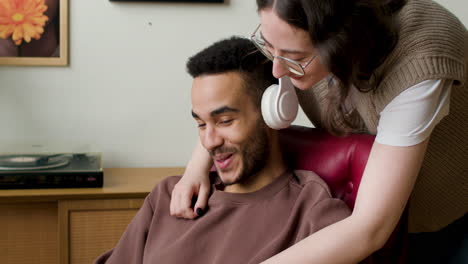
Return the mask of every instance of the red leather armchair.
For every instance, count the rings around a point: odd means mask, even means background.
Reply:
[[[280,142],[285,155],[286,162],[289,164],[290,168],[314,171],[328,184],[334,197],[344,200],[348,206],[352,209],[356,200],[357,192],[374,140],[374,136],[363,134],[354,134],[344,137],[339,137],[333,136],[322,130],[297,126],[294,126],[280,131]],[[407,216],[405,212],[397,227],[384,247],[373,254],[364,263],[405,263],[406,258],[407,238],[407,224],[406,220]]]

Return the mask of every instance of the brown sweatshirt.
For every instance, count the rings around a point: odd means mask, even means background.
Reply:
[[[343,201],[332,198],[328,187],[315,173],[307,171],[288,171],[276,178],[273,182],[257,191],[245,194],[221,192],[222,186],[218,183],[214,185],[205,215],[195,220],[178,219],[169,215],[169,208],[172,189],[179,180],[179,176],[169,177],[159,183],[147,197],[143,205],[129,225],[115,248],[105,253],[97,259],[94,263],[191,263],[195,264],[218,263],[228,264],[251,263],[258,263],[280,252],[320,229],[349,216],[350,211]]]

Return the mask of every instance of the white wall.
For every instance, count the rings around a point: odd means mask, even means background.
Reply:
[[[185,71],[185,62],[188,57],[215,41],[234,34],[248,36],[258,23],[254,0],[231,0],[226,4],[121,3],[104,0],[70,0],[70,65],[66,67],[0,67],[0,152],[53,152],[96,151],[103,152],[104,167],[131,167],[184,166],[189,156],[197,135],[195,124],[190,115],[190,91],[191,79]],[[464,0],[438,0],[459,17],[468,26],[468,3]],[[302,114],[297,123],[305,125],[310,124]]]
[[[467,28],[468,26],[468,1],[464,0],[434,0],[439,3],[457,16],[463,23]]]

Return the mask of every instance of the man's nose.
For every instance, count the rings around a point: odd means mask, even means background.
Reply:
[[[203,137],[205,148],[208,150],[212,150],[222,145],[223,143],[223,139],[221,135],[217,132],[216,128],[215,128],[211,126],[207,126]]]
[[[273,60],[273,66],[272,73],[274,77],[278,79],[289,74],[290,73],[286,66],[280,61],[281,59],[275,57]]]

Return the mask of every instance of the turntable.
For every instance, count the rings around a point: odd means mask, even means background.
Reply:
[[[103,172],[101,160],[101,155],[98,153],[73,153],[57,154],[10,154],[0,155],[0,189],[20,189],[43,188],[78,188],[103,187]]]

